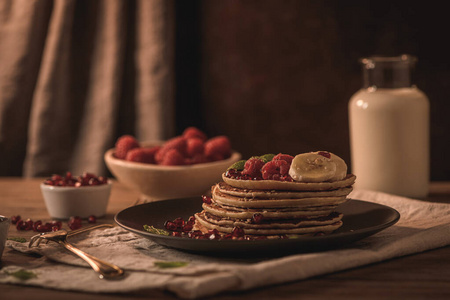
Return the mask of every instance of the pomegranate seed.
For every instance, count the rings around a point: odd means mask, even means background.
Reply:
[[[71,230],[73,230],[78,229],[82,227],[82,221],[80,217],[76,216],[73,216],[69,218],[68,225]]]
[[[316,154],[318,154],[325,157],[329,159],[331,158],[331,154],[328,152],[321,151]]]
[[[39,232],[47,232],[51,231],[51,226],[50,228],[49,223],[48,223],[44,225],[41,224],[36,227],[36,231]]]
[[[59,230],[62,228],[62,223],[63,222],[54,220],[50,222],[50,226],[55,227]]]
[[[221,238],[224,239],[232,239],[233,237],[234,236],[230,233],[229,233],[225,235]]]
[[[187,224],[189,224],[193,225],[195,222],[195,217],[194,216],[190,216],[187,222]]]
[[[61,229],[57,226],[52,226],[51,229],[52,232],[56,232],[57,231]]]
[[[47,178],[44,182],[45,185],[52,185],[53,187],[54,183],[52,180],[48,179]]]
[[[232,231],[232,233],[231,233],[234,238],[244,237],[245,233],[243,229],[239,227],[234,227]]]
[[[209,230],[208,233],[213,234],[220,234],[220,232],[216,229],[211,229],[213,230]]]
[[[196,231],[192,231],[188,233],[188,237],[192,238],[196,238],[200,236],[203,236],[203,233],[199,230],[194,230]]]
[[[69,219],[69,221],[82,223],[80,222],[82,222],[82,219],[78,216],[71,216]]]
[[[100,176],[98,178],[101,184],[106,184],[108,180],[106,177]]]
[[[78,181],[81,187],[82,186],[87,186],[89,183],[89,179],[83,177],[79,177],[78,180]]]
[[[88,223],[92,224],[96,223],[97,219],[96,220],[96,216],[92,215],[88,217]]]
[[[33,228],[33,221],[31,219],[27,219],[25,222],[25,226],[26,226],[25,230],[32,230]]]
[[[93,178],[97,178],[96,177],[95,175],[91,173],[86,172],[81,175],[85,178],[89,179]]]
[[[282,181],[285,181],[292,182],[293,180],[291,176],[289,175],[284,175],[280,177],[281,182]]]
[[[177,230],[177,226],[174,222],[170,221],[166,221],[164,225],[164,227],[168,230],[172,231],[176,231]]]
[[[90,178],[88,182],[90,186],[91,185],[99,185],[100,183],[98,179],[96,178]]]
[[[52,174],[51,180],[54,182],[60,181],[62,178],[60,175],[56,174],[54,174],[53,176]]]
[[[72,223],[68,225],[71,230],[75,230],[80,228],[83,226],[79,223]]]
[[[73,186],[78,187],[83,186],[94,185],[107,184],[107,178],[100,176],[97,177],[96,175],[89,173],[85,173],[80,176],[74,177],[71,172],[66,172],[65,177],[57,174],[52,175],[51,178],[44,180],[44,184],[48,185],[59,186]]]
[[[262,214],[260,213],[255,213],[252,217],[252,223],[259,224],[263,221],[264,218]]]
[[[173,222],[177,227],[177,228],[181,229],[184,226],[185,222],[183,218],[179,217],[180,218],[176,218]]]
[[[38,226],[42,225],[42,221],[38,220],[39,221],[34,222],[33,227],[33,231],[38,231],[37,228]]]
[[[193,228],[193,225],[191,224],[186,224],[182,227],[182,231],[186,233],[190,232]]]
[[[212,202],[212,201],[211,197],[204,195],[202,197],[203,202],[207,204],[211,204]]]
[[[26,230],[26,225],[24,221],[23,220],[19,220],[16,225],[16,229],[19,230]]]
[[[21,220],[21,216],[19,215],[15,216],[12,216],[11,219],[11,223],[15,225],[16,223],[17,225],[17,222]]]
[[[67,181],[69,186],[75,187],[74,186],[78,183],[77,179],[73,178],[71,178],[71,179]]]
[[[181,237],[181,233],[176,231],[173,231],[172,234],[172,236],[177,237]]]

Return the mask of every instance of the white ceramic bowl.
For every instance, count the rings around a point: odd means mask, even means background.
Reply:
[[[101,217],[105,215],[108,203],[112,185],[112,182],[108,179],[108,183],[100,185],[75,187],[57,186],[47,185],[43,183],[40,184],[42,194],[48,211],[52,218],[61,219],[66,219],[72,216],[78,216],[82,218],[86,218],[92,215],[97,217]]]
[[[1,259],[3,251],[4,251],[5,244],[7,239],[8,231],[10,224],[10,219],[4,216],[1,216],[0,214],[0,259]]]
[[[199,164],[179,166],[165,166],[127,161],[113,157],[114,149],[110,149],[105,153],[104,158],[107,166],[116,179],[130,188],[136,190],[142,194],[149,200],[158,200],[180,198],[201,195],[209,191],[212,185],[221,181],[221,174],[226,171],[228,167],[241,158],[240,153],[233,151],[231,157],[225,160]],[[146,146],[158,145],[162,142],[141,143]]]

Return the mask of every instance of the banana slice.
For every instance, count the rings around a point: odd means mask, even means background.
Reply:
[[[328,181],[338,181],[344,179],[347,175],[347,165],[343,159],[333,153],[326,151],[318,151],[313,153],[317,154],[321,153],[326,157],[328,153],[330,159],[336,164],[336,172],[334,176]]]
[[[347,175],[347,165],[343,159],[336,155],[332,153],[331,154],[331,159],[336,165],[336,173],[332,181],[336,181],[343,180]]]
[[[289,171],[289,175],[296,181],[307,182],[318,182],[329,181],[335,176],[337,167],[335,162],[331,159],[319,154],[310,152],[312,153],[305,153],[295,156],[293,160]]]

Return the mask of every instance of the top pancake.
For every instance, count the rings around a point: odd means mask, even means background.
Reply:
[[[225,173],[222,173],[222,178],[224,182],[233,187],[244,189],[269,190],[276,190],[299,191],[322,191],[333,190],[337,189],[351,186],[355,182],[356,176],[352,174],[348,174],[343,180],[331,182],[306,183],[304,182],[292,182],[272,180],[244,180],[232,179],[225,176]]]
[[[213,186],[213,190],[216,188],[222,193],[237,197],[250,198],[277,199],[296,199],[318,197],[334,197],[347,196],[351,192],[353,188],[351,186],[349,187],[340,188],[335,190],[313,191],[295,191],[271,190],[267,190],[245,189],[233,187],[228,184],[224,182],[220,182],[215,186]]]

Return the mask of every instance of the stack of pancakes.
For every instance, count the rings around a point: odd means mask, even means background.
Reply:
[[[255,236],[278,237],[293,235],[312,235],[330,233],[342,226],[342,214],[335,211],[337,206],[347,201],[347,196],[352,190],[352,186],[356,177],[350,173],[342,180],[331,182],[321,182],[313,183],[280,181],[274,180],[244,180],[232,179],[223,174],[223,181],[213,186],[211,190],[212,194],[211,203],[203,203],[203,211],[195,214],[196,222],[202,231],[215,229],[224,234],[231,233],[235,227],[242,228],[247,236]]]

